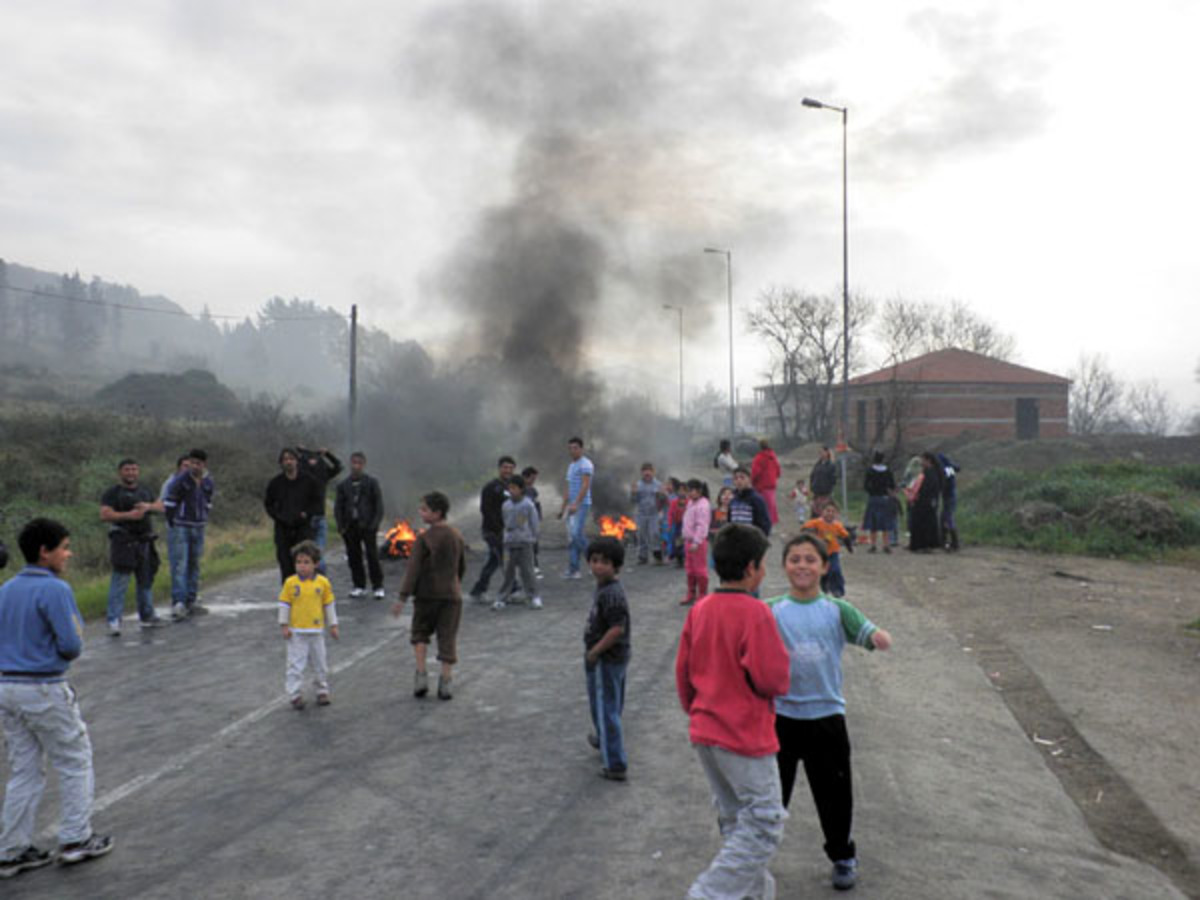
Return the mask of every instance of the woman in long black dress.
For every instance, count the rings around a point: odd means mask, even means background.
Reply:
[[[915,551],[927,551],[941,546],[938,519],[938,500],[942,487],[941,473],[935,456],[928,451],[921,455],[922,471],[915,482],[906,490],[910,506],[910,542],[909,549]]]

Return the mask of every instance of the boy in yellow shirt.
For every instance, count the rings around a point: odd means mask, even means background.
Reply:
[[[293,709],[302,710],[306,705],[302,690],[303,676],[310,659],[313,665],[318,706],[330,705],[331,701],[328,679],[324,633],[326,621],[333,639],[339,639],[334,593],[328,579],[316,571],[321,555],[320,549],[312,540],[304,540],[291,550],[296,572],[285,580],[279,596],[279,621],[284,639],[288,641],[285,686]]]

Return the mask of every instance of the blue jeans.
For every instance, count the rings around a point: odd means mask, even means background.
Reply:
[[[328,533],[328,526],[326,517],[323,515],[320,516],[315,516],[311,518],[311,527],[313,535],[313,539],[322,552],[322,557],[317,566],[318,573],[327,574],[325,552],[327,547]]]
[[[827,573],[821,578],[821,587],[824,592],[834,597],[843,597],[845,590],[845,581],[841,566],[839,553],[830,553]]]
[[[170,564],[172,604],[190,606],[195,604],[198,593],[200,562],[204,547],[205,530],[203,526],[196,527],[174,526],[168,531],[168,556]]]
[[[605,770],[624,771],[628,764],[623,745],[623,734],[621,720],[624,703],[626,673],[628,662],[609,662],[601,659],[591,668],[584,662],[590,711],[594,729],[599,739],[601,757]]]
[[[569,551],[569,572],[580,572],[587,545],[586,529],[590,508],[590,503],[585,503],[580,506],[576,512],[568,517]]]
[[[135,596],[138,615],[143,622],[155,618],[152,596],[153,579],[158,567],[158,559],[153,550],[152,546],[147,544],[142,549],[137,570],[112,570],[107,607],[107,620],[110,624],[121,622],[126,592],[131,576],[136,580]]]
[[[478,576],[476,583],[469,593],[474,597],[482,596],[488,589],[491,577],[500,567],[503,560],[503,534],[484,532],[482,536],[488,547],[488,556]]]

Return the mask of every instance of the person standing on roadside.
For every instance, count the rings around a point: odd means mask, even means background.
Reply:
[[[776,502],[776,491],[781,472],[781,467],[777,456],[766,438],[759,440],[760,449],[753,459],[751,466],[751,484],[764,500],[770,520],[773,525],[778,523],[779,519]]]
[[[311,536],[322,552],[322,559],[318,566],[318,571],[323,575],[326,571],[324,555],[327,545],[327,522],[325,512],[325,503],[328,483],[343,471],[343,466],[339,459],[325,447],[314,450],[297,447],[300,468],[316,481],[320,490],[320,502],[310,513]]]
[[[189,451],[185,466],[169,481],[163,505],[168,527],[168,553],[171,577],[172,616],[176,621],[204,611],[198,600],[200,564],[204,549],[205,531],[215,492],[214,482],[207,470],[207,453],[203,449],[195,448]]]
[[[100,519],[109,525],[110,560],[112,567],[107,608],[107,622],[109,634],[115,637],[120,635],[125,597],[130,577],[135,579],[136,606],[142,628],[160,627],[162,621],[155,612],[152,597],[152,584],[160,562],[154,543],[156,539],[150,514],[163,511],[163,504],[150,489],[140,484],[140,465],[131,458],[124,458],[117,464],[119,482],[108,489],[101,495]]]
[[[811,498],[811,514],[814,518],[819,516],[822,508],[831,498],[839,477],[837,467],[834,461],[829,447],[822,446],[818,460],[811,470],[809,482]]]
[[[719,443],[719,449],[717,454],[714,458],[714,465],[721,473],[723,486],[729,487],[733,486],[733,475],[739,464],[733,454],[730,439],[721,439]]]
[[[578,437],[571,437],[568,442],[568,451],[572,460],[567,470],[565,495],[559,517],[567,519],[569,542],[569,564],[564,579],[580,579],[582,562],[587,546],[586,527],[592,499],[591,486],[594,474],[594,466],[591,460],[585,456],[583,440]]]
[[[291,448],[282,448],[278,460],[282,471],[269,482],[264,496],[264,508],[274,523],[274,543],[282,582],[295,573],[292,548],[302,541],[312,537],[311,519],[313,510],[324,505],[321,489],[315,478],[300,470],[298,453]]]
[[[38,810],[45,786],[44,762],[47,758],[57,775],[61,809],[58,861],[63,864],[79,863],[111,852],[113,838],[93,832],[91,824],[94,784],[92,745],[74,691],[67,680],[68,665],[83,652],[83,623],[72,590],[62,578],[72,554],[68,529],[56,521],[36,517],[23,528],[17,541],[28,565],[0,588],[0,720],[8,749],[9,777],[5,792],[0,834],[0,879],[51,864],[51,854],[32,845]]]
[[[336,491],[334,509],[336,526],[344,541],[353,584],[350,597],[362,597],[365,593],[366,577],[369,573],[374,598],[381,601],[385,596],[383,572],[379,561],[376,535],[383,516],[383,498],[379,481],[365,472],[366,456],[360,450],[350,455],[350,475],[339,484]],[[364,550],[366,557],[366,572],[363,563]]]
[[[491,578],[503,562],[503,545],[504,523],[502,511],[505,501],[509,498],[508,485],[517,465],[511,456],[505,455],[497,460],[498,472],[497,477],[486,484],[481,490],[479,507],[481,514],[481,535],[488,549],[488,556],[468,596],[475,602],[484,602]]]

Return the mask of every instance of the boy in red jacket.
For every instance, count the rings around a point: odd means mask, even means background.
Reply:
[[[689,736],[711,787],[724,843],[709,867],[692,883],[688,898],[733,897],[774,898],[774,881],[767,868],[782,838],[785,813],[775,755],[779,747],[774,728],[774,698],[789,690],[789,658],[768,607],[753,596],[765,574],[764,556],[770,544],[760,530],[752,526],[733,524],[722,529],[715,539],[713,555],[721,586],[698,602],[689,613],[682,631],[676,665],[676,684],[682,707],[689,717]]]

